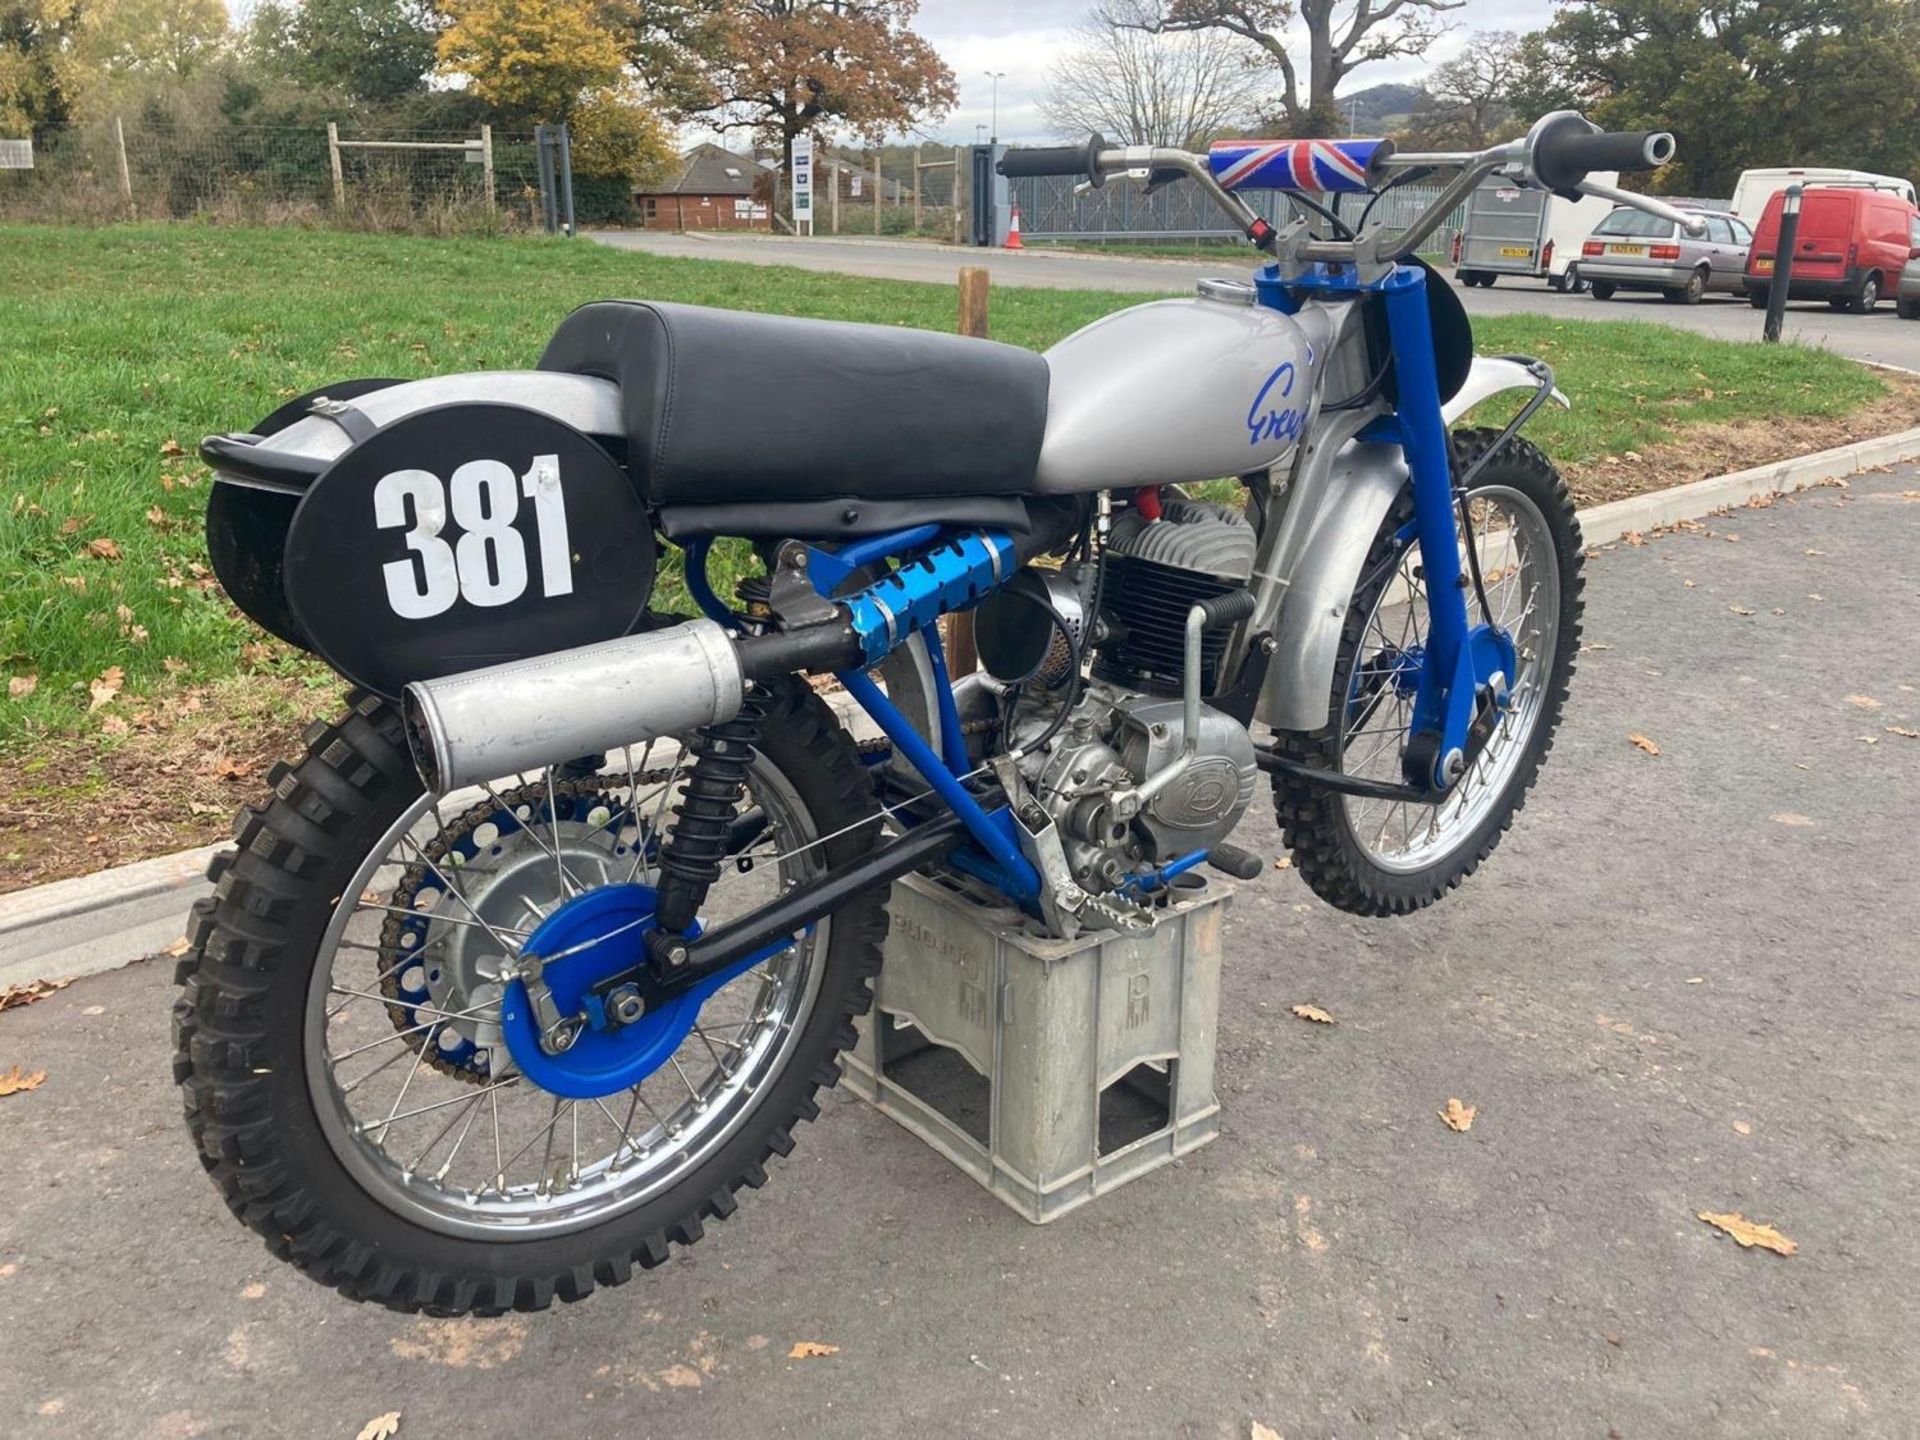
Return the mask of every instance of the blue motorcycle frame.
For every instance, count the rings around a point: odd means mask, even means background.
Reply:
[[[1428,615],[1427,642],[1407,658],[1414,697],[1410,744],[1418,740],[1426,774],[1408,777],[1416,789],[1440,799],[1461,773],[1482,695],[1499,693],[1516,669],[1512,636],[1489,621],[1471,625],[1467,596],[1474,584],[1462,565],[1460,515],[1423,267],[1401,263],[1376,282],[1359,282],[1352,267],[1319,265],[1288,279],[1270,265],[1255,278],[1258,301],[1289,315],[1317,299],[1344,301],[1377,294],[1384,311],[1398,391],[1396,411],[1371,421],[1358,438],[1399,446],[1408,464],[1414,517],[1395,540],[1419,546]],[[963,826],[972,844],[955,852],[951,862],[1029,908],[1041,893],[1042,880],[1021,846],[1018,827],[1009,808],[985,809],[963,782],[970,766],[937,620],[973,607],[1015,574],[1013,538],[996,531],[945,531],[935,526],[918,526],[862,540],[833,552],[812,546],[808,573],[818,593],[847,605],[870,667],[918,635],[930,660],[941,750],[937,752],[864,670],[837,671],[839,682]],[[713,591],[706,574],[709,541],[693,540],[685,547],[689,591],[706,616],[728,626],[740,620]],[[852,576],[888,561],[896,566],[886,577],[849,595],[841,592]],[[1142,883],[1163,883],[1205,857],[1200,854],[1176,859]]]

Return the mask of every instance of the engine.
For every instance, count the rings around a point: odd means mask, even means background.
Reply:
[[[1251,736],[1238,720],[1203,703],[1190,754],[1184,712],[1186,621],[1191,606],[1243,590],[1254,564],[1255,532],[1240,514],[1223,506],[1177,498],[1155,520],[1129,509],[1114,523],[1098,588],[1097,615],[1088,620],[1094,568],[1070,566],[1058,573],[1032,572],[979,612],[980,653],[990,672],[1029,691],[1056,689],[1064,702],[1070,646],[1092,646],[1092,677],[1065,718],[1046,705],[1023,705],[1014,731],[1025,783],[1056,823],[1075,881],[1094,893],[1110,892],[1129,876],[1217,844],[1229,834],[1253,799],[1258,777]],[[1202,635],[1201,695],[1217,692],[1231,625]],[[1036,744],[1050,727],[1055,735],[1045,747]]]

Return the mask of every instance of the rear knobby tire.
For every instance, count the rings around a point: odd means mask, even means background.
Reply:
[[[1544,680],[1538,717],[1515,766],[1489,809],[1434,866],[1414,871],[1383,869],[1354,830],[1350,809],[1341,794],[1274,772],[1276,815],[1300,875],[1320,898],[1349,913],[1375,917],[1407,914],[1436,902],[1474,872],[1510,827],[1551,748],[1578,655],[1582,604],[1582,542],[1573,502],[1562,478],[1540,449],[1516,437],[1481,471],[1474,488],[1501,487],[1521,493],[1537,509],[1548,530],[1559,575],[1558,620],[1550,670]],[[1313,768],[1340,770],[1345,748],[1338,718],[1363,654],[1370,618],[1398,572],[1396,535],[1412,517],[1411,492],[1404,492],[1381,525],[1361,575],[1368,577],[1349,602],[1329,703],[1329,724],[1314,732],[1277,732],[1276,743],[1284,755]],[[1456,461],[1463,472],[1491,446],[1499,432],[1484,428],[1455,433]],[[1470,601],[1470,622],[1480,618]]]
[[[200,1160],[235,1215],[262,1236],[271,1252],[348,1297],[406,1312],[495,1314],[577,1300],[667,1260],[671,1247],[700,1240],[705,1221],[733,1214],[738,1189],[764,1184],[768,1159],[791,1151],[795,1124],[818,1116],[815,1093],[838,1080],[837,1054],[855,1040],[853,1020],[868,1009],[886,927],[885,890],[870,893],[832,917],[819,996],[788,1059],[738,1130],[660,1193],[600,1223],[546,1238],[480,1241],[425,1228],[379,1204],[344,1168],[319,1126],[303,1057],[310,978],[343,887],[404,810],[422,795],[395,706],[361,693],[338,720],[309,727],[304,759],[272,770],[270,799],[237,817],[237,847],[213,861],[214,895],[193,907],[189,950],[177,967],[173,1068]],[[799,794],[821,836],[830,865],[845,865],[872,845],[877,827],[857,823],[875,812],[871,789],[854,745],[818,696],[794,683],[776,692],[757,748]]]

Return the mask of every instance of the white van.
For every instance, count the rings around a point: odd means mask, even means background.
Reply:
[[[1778,167],[1748,169],[1738,177],[1731,201],[1732,211],[1751,226],[1756,227],[1770,197],[1792,185],[1832,187],[1851,187],[1889,190],[1915,204],[1915,187],[1910,180],[1862,171],[1831,167]]]

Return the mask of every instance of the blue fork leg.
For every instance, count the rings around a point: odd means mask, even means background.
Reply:
[[[1470,632],[1452,479],[1449,439],[1441,407],[1438,374],[1423,271],[1403,266],[1386,283],[1383,290],[1398,383],[1398,434],[1410,468],[1415,528],[1424,576],[1429,619],[1423,667],[1415,703],[1409,744],[1415,753],[1431,756],[1431,772],[1407,778],[1413,783],[1445,790],[1456,777],[1463,759],[1478,686],[1502,666],[1503,639],[1486,626]],[[1429,736],[1432,748],[1413,742]]]

